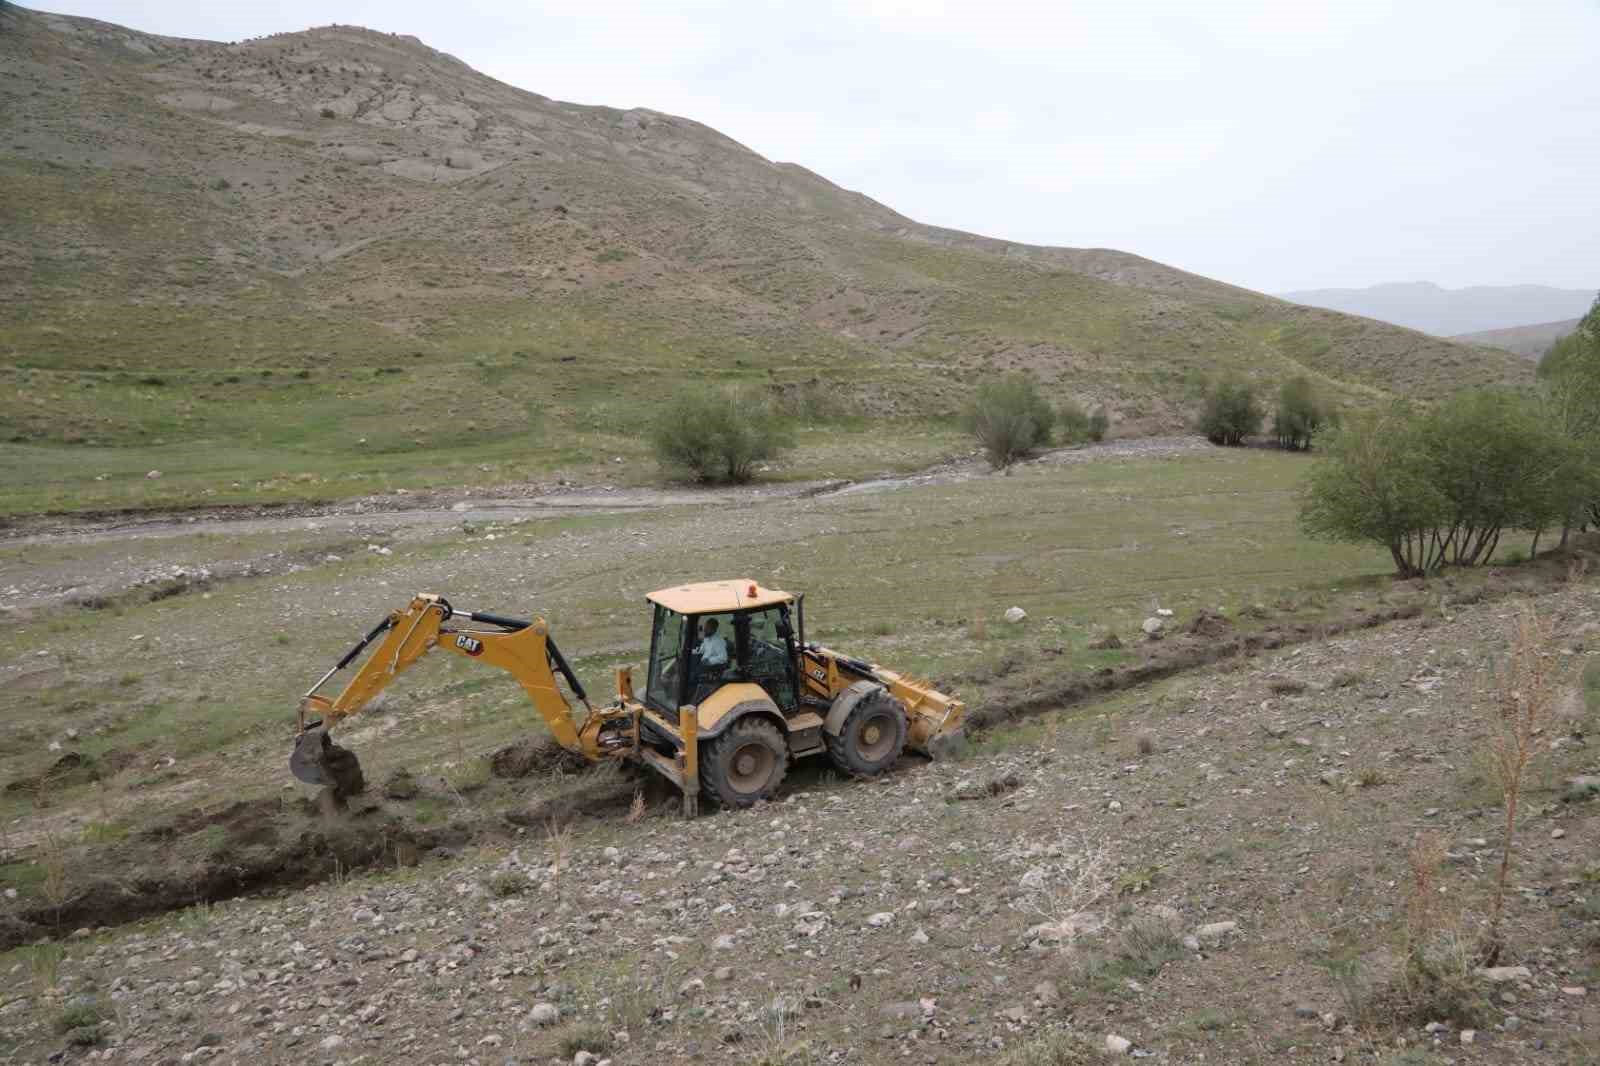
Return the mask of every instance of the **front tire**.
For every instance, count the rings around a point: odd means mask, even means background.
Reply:
[[[722,806],[730,808],[747,808],[772,797],[786,774],[788,758],[787,744],[779,729],[766,718],[748,717],[736,722],[721,734],[702,745],[700,755],[700,776],[702,789]]]
[[[905,711],[899,701],[884,689],[877,689],[857,703],[847,716],[837,736],[824,732],[824,738],[831,760],[842,770],[858,778],[876,777],[890,769],[904,751],[907,735],[907,720]]]

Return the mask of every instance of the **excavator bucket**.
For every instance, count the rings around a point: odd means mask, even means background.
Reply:
[[[331,786],[337,795],[344,796],[359,794],[365,787],[364,776],[358,759],[352,752],[332,742],[325,727],[317,726],[301,732],[297,738],[289,760],[291,773],[298,779],[308,784]]]

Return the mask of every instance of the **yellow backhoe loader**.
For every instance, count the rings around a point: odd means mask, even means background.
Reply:
[[[894,671],[805,641],[803,598],[743,579],[699,583],[658,590],[645,597],[654,609],[644,693],[636,695],[630,667],[616,669],[617,697],[610,705],[595,708],[541,619],[529,621],[455,608],[441,596],[423,593],[382,620],[304,695],[290,769],[301,781],[328,786],[336,797],[358,793],[364,786],[359,761],[330,738],[329,728],[359,711],[403,670],[438,648],[506,670],[520,683],[558,744],[592,762],[620,758],[651,767],[679,786],[686,814],[695,814],[701,792],[727,807],[747,807],[774,795],[791,759],[825,752],[838,768],[858,778],[886,772],[907,748],[931,755],[961,732],[965,706],[960,700]],[[376,647],[338,695],[329,699],[318,690],[376,642]],[[585,708],[576,718],[557,676]]]

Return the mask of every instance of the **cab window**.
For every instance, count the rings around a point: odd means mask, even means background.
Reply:
[[[681,677],[679,671],[681,659],[684,616],[657,604],[652,632],[650,659],[646,693],[646,702],[666,711],[674,711],[678,708]]]
[[[762,686],[781,709],[788,710],[796,705],[793,668],[793,657],[789,638],[790,626],[789,613],[786,605],[778,605],[764,610],[751,612],[741,620],[749,626],[747,636],[741,633],[740,650],[748,679]]]
[[[735,617],[732,612],[695,616],[691,621],[691,646],[689,656],[690,686],[690,702],[698,705],[719,688],[736,669]]]

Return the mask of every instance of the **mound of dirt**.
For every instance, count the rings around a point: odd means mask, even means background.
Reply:
[[[494,776],[504,779],[514,779],[526,777],[537,772],[573,771],[582,769],[588,765],[581,755],[565,750],[550,736],[538,736],[528,738],[494,752],[491,758],[491,770]]]
[[[1219,613],[1203,607],[1196,616],[1184,626],[1184,632],[1192,635],[1213,638],[1227,637],[1232,631],[1232,621]]]
[[[68,752],[60,756],[50,767],[37,777],[19,778],[8,783],[4,790],[7,794],[28,793],[43,795],[54,789],[63,789],[89,783],[114,775],[137,761],[137,756],[127,751],[113,750],[96,757],[87,756],[77,752]]]

